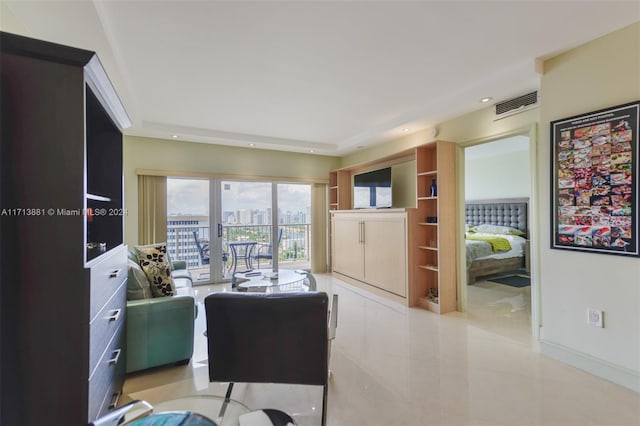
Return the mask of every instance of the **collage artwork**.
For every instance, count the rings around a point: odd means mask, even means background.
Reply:
[[[566,248],[615,254],[638,255],[637,212],[638,179],[637,175],[638,129],[638,104],[629,104],[571,118],[552,122],[551,127],[553,144],[554,190],[554,217],[552,243],[552,248]]]

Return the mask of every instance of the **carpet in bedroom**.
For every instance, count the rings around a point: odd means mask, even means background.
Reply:
[[[530,281],[530,277],[527,277],[519,275],[511,275],[509,276],[498,277],[487,279],[487,281],[493,282],[510,286],[520,288],[530,286],[531,282]]]

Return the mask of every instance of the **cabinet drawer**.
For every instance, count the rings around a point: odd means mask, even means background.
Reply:
[[[114,400],[114,395],[120,393],[123,382],[126,366],[126,357],[125,348],[126,338],[124,322],[117,331],[102,355],[95,370],[89,380],[89,419],[91,420],[108,411],[110,403]]]
[[[95,265],[91,266],[90,314],[89,318],[91,322],[101,310],[106,303],[126,279],[127,275],[126,262],[126,247],[122,246],[112,250],[112,252],[105,254]]]
[[[123,282],[112,297],[107,302],[102,309],[90,323],[90,346],[89,357],[90,364],[89,375],[93,374],[95,368],[102,355],[115,333],[125,321],[126,311],[126,282]]]

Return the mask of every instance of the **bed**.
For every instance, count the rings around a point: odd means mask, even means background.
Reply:
[[[465,202],[465,240],[467,263],[467,284],[473,284],[478,277],[519,270],[528,268],[528,199],[524,198],[517,199],[504,199],[469,201]]]

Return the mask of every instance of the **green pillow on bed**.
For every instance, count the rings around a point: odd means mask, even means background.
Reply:
[[[521,236],[525,235],[525,232],[515,228],[507,226],[494,225],[488,224],[481,224],[469,229],[473,229],[474,230],[469,232],[471,232],[501,234]]]

